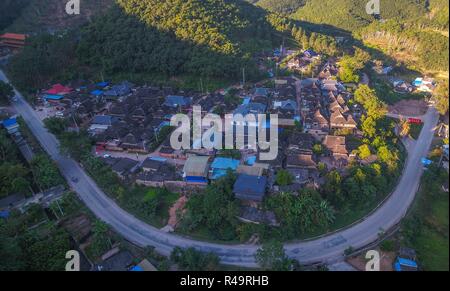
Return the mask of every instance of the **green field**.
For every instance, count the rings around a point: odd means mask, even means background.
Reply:
[[[443,183],[448,183],[448,173],[443,169],[430,168],[425,174],[415,203],[402,228],[403,239],[402,244],[413,248],[417,251],[419,264],[422,269],[428,271],[438,271],[449,270],[449,194],[443,191],[441,187]]]

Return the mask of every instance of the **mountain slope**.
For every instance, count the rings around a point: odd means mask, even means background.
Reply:
[[[28,5],[30,0],[3,0],[1,1],[0,2],[0,31],[1,31],[13,23],[21,14],[23,9]]]
[[[99,67],[111,74],[126,71],[137,73],[161,73],[168,76],[190,74],[212,77],[233,78],[240,76],[243,67],[247,68],[249,77],[256,74],[256,66],[251,57],[254,51],[272,48],[275,31],[266,18],[266,12],[242,1],[205,0],[117,0],[117,4],[104,16],[97,18],[82,31],[78,52],[81,60],[87,64]]]
[[[6,29],[10,31],[30,34],[43,32],[73,29],[85,23],[100,13],[104,12],[116,0],[97,0],[81,1],[80,7],[81,11],[80,15],[68,15],[65,11],[67,1],[61,0],[0,0],[0,31],[2,27],[3,18],[2,13],[6,13],[8,20],[7,25],[3,25],[3,29]]]
[[[327,24],[351,31],[362,27],[374,21],[374,16],[366,14],[366,8],[367,0],[307,0],[306,4],[296,11],[292,16],[293,18],[310,22],[315,23]],[[407,19],[419,17],[426,13],[426,0],[382,0],[380,5],[381,11],[381,18],[386,19],[396,18],[403,19]]]
[[[291,14],[298,10],[301,7],[306,3],[306,0],[257,0],[255,1],[251,1],[255,4],[269,11],[277,13],[286,14]]]

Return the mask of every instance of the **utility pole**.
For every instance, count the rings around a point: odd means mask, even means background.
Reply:
[[[77,130],[77,133],[79,133],[79,127],[74,116],[74,113],[72,109],[72,113],[71,116],[73,120]]]
[[[204,91],[202,78],[200,78],[201,91],[203,95],[204,93]]]
[[[242,70],[243,76],[243,82],[242,85],[244,89],[245,86],[245,81],[246,83],[245,76],[245,66]]]

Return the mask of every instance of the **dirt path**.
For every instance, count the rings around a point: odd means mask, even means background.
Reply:
[[[169,216],[168,225],[172,227],[173,228],[175,228],[177,224],[179,219],[177,215],[178,211],[179,210],[183,211],[184,207],[186,204],[188,200],[186,196],[183,196],[179,198],[175,203],[169,210]]]

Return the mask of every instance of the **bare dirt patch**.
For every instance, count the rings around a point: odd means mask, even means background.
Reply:
[[[174,228],[175,228],[179,220],[179,216],[178,214],[180,211],[183,212],[184,207],[186,204],[188,200],[186,196],[183,196],[179,198],[169,210],[169,216],[168,225],[169,225]]]
[[[380,271],[393,271],[393,264],[395,260],[396,256],[395,252],[385,252],[378,250],[380,253]],[[360,271],[365,271],[367,260],[366,258],[365,260],[365,253],[361,254],[361,255],[347,259],[346,261],[355,268]]]
[[[389,113],[396,114],[398,114],[408,116],[419,116],[424,115],[427,111],[427,107],[428,109],[427,103],[423,100],[401,100],[393,105],[389,106]]]

